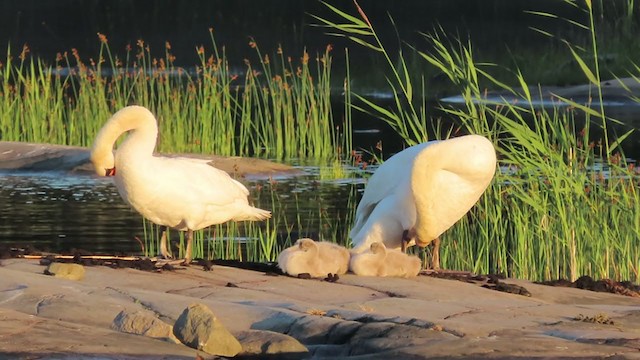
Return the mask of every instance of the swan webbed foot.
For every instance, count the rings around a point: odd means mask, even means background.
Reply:
[[[325,277],[324,281],[332,282],[337,282],[339,279],[339,275],[337,274],[328,273],[326,279]]]

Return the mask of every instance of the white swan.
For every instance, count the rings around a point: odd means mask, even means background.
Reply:
[[[359,253],[352,253],[349,264],[349,268],[354,274],[364,276],[399,277],[414,277],[420,272],[421,266],[421,260],[416,256],[409,255],[399,250],[387,249],[383,242],[373,242],[370,246],[369,250]]]
[[[296,241],[294,245],[285,249],[279,254],[277,262],[280,269],[284,272],[292,276],[296,276],[307,273],[312,277],[324,277],[330,274],[343,274],[347,272],[348,268],[350,255],[347,249],[337,244],[323,241],[317,242],[308,238],[304,238]]]
[[[183,158],[172,158],[153,155],[158,132],[156,119],[148,109],[140,106],[128,106],[115,113],[102,128],[96,138],[91,151],[91,160],[98,176],[114,176],[115,183],[122,198],[144,217],[156,224],[187,232],[187,244],[184,263],[189,264],[192,257],[192,245],[193,231],[232,220],[264,220],[271,216],[271,212],[250,206],[247,197],[249,192],[245,186],[230,177],[228,173],[210,166],[206,160]],[[166,234],[163,230],[161,242],[161,252],[163,256],[169,257]],[[127,131],[131,131],[119,147],[114,156],[113,149],[116,140]]]
[[[434,241],[436,247],[432,261],[435,269],[439,269],[439,236],[461,218],[478,200],[493,178],[496,168],[496,156],[494,147],[488,139],[477,135],[468,135],[441,141],[432,141],[410,147],[392,156],[381,165],[370,178],[356,212],[355,221],[350,233],[353,248],[352,252],[359,253],[365,251],[373,242],[381,242],[391,249],[401,249],[416,244],[422,248]]]

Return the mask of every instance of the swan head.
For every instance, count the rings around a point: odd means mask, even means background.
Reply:
[[[116,172],[115,163],[115,158],[112,149],[99,149],[94,146],[91,152],[90,159],[93,165],[95,173],[99,176],[115,176]]]
[[[157,137],[157,123],[155,118],[151,112],[145,107],[132,105],[123,108],[114,114],[101,129],[98,133],[91,151],[90,158],[97,176],[113,176],[116,174],[115,169],[115,157],[113,152],[113,148],[118,137],[127,132],[132,131],[129,137],[123,142],[122,147],[129,145],[131,151],[137,153],[152,153],[154,148]],[[132,134],[137,134],[134,141],[131,137]]]

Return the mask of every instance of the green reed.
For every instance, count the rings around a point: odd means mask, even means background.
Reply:
[[[461,107],[443,107],[444,111],[458,120],[454,133],[474,133],[484,135],[494,142],[500,164],[493,182],[473,209],[442,236],[441,264],[446,268],[464,269],[480,273],[503,272],[510,276],[537,280],[563,278],[575,279],[581,275],[635,280],[639,278],[640,251],[636,245],[640,229],[640,201],[637,171],[633,163],[627,161],[620,151],[620,146],[630,131],[614,139],[610,134],[616,120],[608,117],[602,104],[602,90],[591,1],[587,2],[588,24],[579,24],[591,40],[588,53],[564,40],[568,56],[579,65],[593,90],[592,96],[601,105],[591,106],[556,96],[557,105],[549,109],[539,109],[530,104],[543,95],[539,87],[529,85],[519,70],[513,71],[512,85],[491,75],[491,70],[498,65],[476,63],[471,42],[451,39],[438,30],[424,36],[431,46],[430,52],[416,50],[426,63],[436,68],[454,84],[466,102]],[[415,98],[414,84],[400,50],[394,60],[387,46],[381,41],[363,10],[354,1],[358,15],[351,15],[328,4],[338,21],[318,18],[322,25],[380,54],[389,66],[388,84],[395,95],[395,107],[391,110],[367,101],[360,110],[376,115],[391,125],[409,145],[427,140],[427,126],[442,130],[438,119],[430,119],[425,109],[424,99]],[[486,87],[505,91],[519,99],[513,103],[489,104],[485,99]],[[439,135],[449,137],[451,132]]]
[[[101,49],[96,59],[83,60],[77,52],[59,54],[53,67],[28,55],[28,48],[24,48],[18,59],[14,59],[9,47],[6,60],[0,64],[0,91],[3,95],[0,101],[0,135],[2,140],[29,141],[88,146],[99,129],[114,111],[129,104],[146,105],[157,115],[160,133],[158,151],[210,153],[225,155],[257,156],[281,159],[296,157],[335,158],[345,144],[350,128],[338,133],[332,116],[330,87],[331,61],[330,47],[313,59],[306,50],[299,61],[284,55],[283,49],[278,49],[277,65],[270,61],[269,56],[261,54],[255,42],[250,43],[259,59],[257,68],[247,59],[241,72],[234,73],[224,51],[218,47],[211,30],[211,49],[200,46],[195,50],[200,62],[192,73],[175,65],[175,58],[171,53],[171,45],[166,42],[163,58],[153,57],[150,47],[139,39],[134,47],[128,46],[123,57],[113,53],[105,36],[98,33]]]

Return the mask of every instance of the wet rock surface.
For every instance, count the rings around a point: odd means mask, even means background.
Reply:
[[[68,171],[88,173],[93,174],[93,169],[89,160],[89,148],[48,144],[0,141],[0,170],[39,171]],[[289,166],[265,160],[245,157],[229,157],[214,155],[180,154],[173,154],[168,156],[210,159],[210,164],[233,175],[241,177],[251,175],[266,175],[276,173],[295,173],[299,170]]]
[[[560,287],[569,287],[594,291],[599,292],[608,292],[627,296],[640,297],[640,286],[628,281],[616,281],[609,279],[594,280],[591,276],[585,275],[572,282],[565,279],[550,281],[538,282],[541,284]]]

